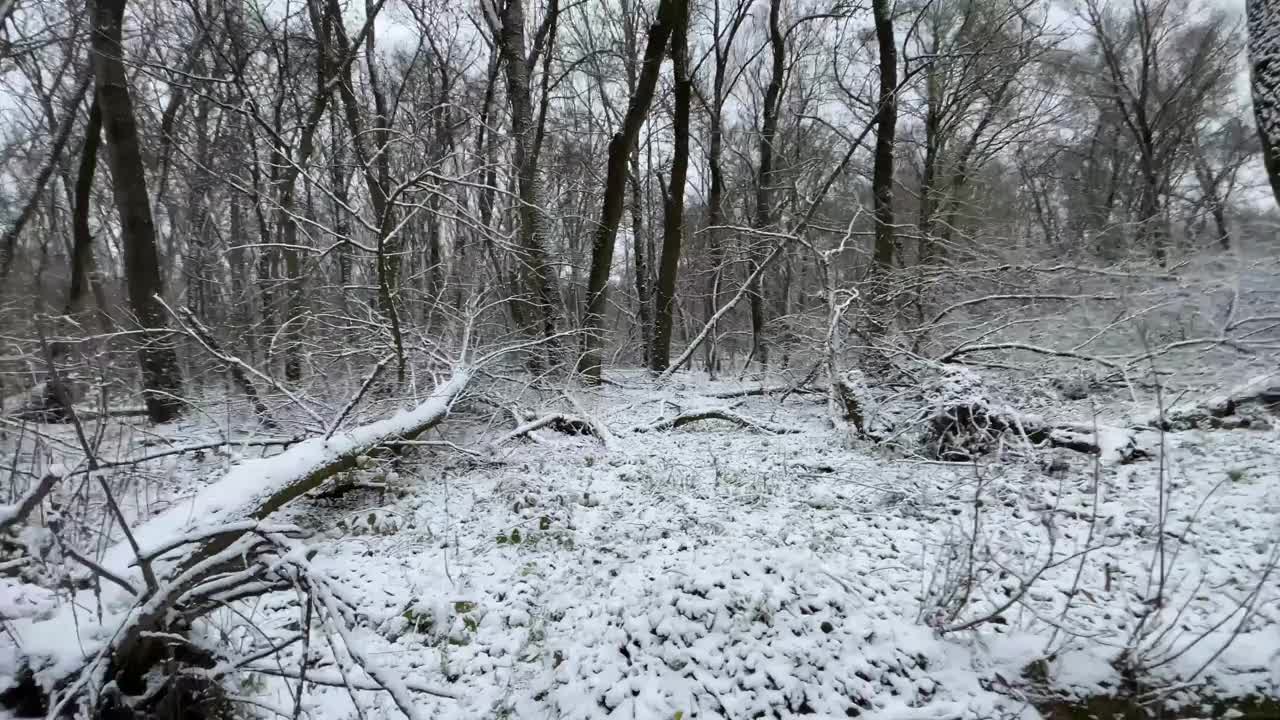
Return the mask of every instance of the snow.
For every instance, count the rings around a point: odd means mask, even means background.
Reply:
[[[223,477],[158,516],[131,529],[140,550],[163,547],[184,536],[204,534],[209,528],[240,525],[249,511],[335,458],[351,455],[379,438],[393,439],[433,418],[445,415],[470,378],[470,371],[460,368],[417,407],[331,437],[306,440],[277,455],[267,458],[244,460],[233,466]],[[76,668],[83,658],[91,657],[113,633],[110,622],[88,624],[76,632],[68,632],[67,628],[81,628],[77,605],[103,608],[109,620],[119,621],[133,599],[123,588],[104,582],[100,599],[88,591],[79,592],[75,602],[67,603],[49,617],[17,619],[13,628],[23,637],[22,648],[30,658],[46,660],[41,675],[53,682]],[[136,588],[146,587],[131,544],[120,542],[109,548],[98,563]]]
[[[612,442],[545,429],[495,448],[486,441],[506,431],[456,415],[448,425],[452,442],[486,450],[484,458],[444,452],[417,456],[392,470],[373,458],[354,474],[386,488],[295,503],[269,521],[311,529],[312,569],[361,612],[359,626],[331,646],[314,633],[309,666],[316,679],[340,681],[339,669],[373,687],[347,656],[351,646],[412,701],[417,716],[436,718],[659,718],[820,717],[981,719],[1038,717],[1027,696],[1048,691],[1075,697],[1113,693],[1123,681],[1115,662],[1128,651],[1151,682],[1182,684],[1203,665],[1202,681],[1223,697],[1280,693],[1276,577],[1269,578],[1243,625],[1237,607],[1263,578],[1280,532],[1280,436],[1274,430],[1190,431],[1167,434],[1164,460],[1096,466],[1085,456],[1064,475],[1049,476],[1030,460],[986,458],[983,465],[936,462],[851,441],[831,424],[819,397],[742,397],[728,403],[734,413],[798,433],[777,436],[714,420],[643,433],[628,431],[693,408],[723,407],[732,383],[692,382],[666,389],[626,374],[572,411],[609,424]],[[238,518],[235,509],[271,490],[273,481],[361,441],[337,434],[327,446],[312,440],[266,460],[243,460],[225,478],[138,528],[143,547]],[[25,640],[76,656],[94,640],[64,631],[31,637],[65,614],[53,596],[9,599],[18,585],[0,586],[5,612]],[[402,717],[387,692],[310,684],[302,702],[310,718]],[[252,606],[253,631],[236,634],[246,657],[265,641],[295,632],[301,612],[293,593],[274,593]],[[978,486],[982,503],[974,563],[979,581],[965,603],[938,608],[939,591],[962,575]],[[294,683],[265,673],[239,680],[234,694],[269,707],[292,708]],[[1151,592],[1151,565],[1163,530],[1167,598],[1143,624],[1138,619]],[[1022,599],[971,631],[938,631],[992,614],[1046,561],[1053,537],[1053,560]],[[237,621],[212,617],[204,630],[211,643]],[[951,398],[972,389],[974,379],[959,372],[946,389]],[[1043,659],[1046,684],[1034,687],[1027,669]],[[1170,512],[1162,523],[1155,510],[1162,485]],[[299,666],[296,644],[281,654],[284,667]],[[389,434],[413,419],[401,416],[377,427]],[[456,700],[414,691],[423,687],[449,690]],[[1104,449],[1132,440],[1102,437]]]

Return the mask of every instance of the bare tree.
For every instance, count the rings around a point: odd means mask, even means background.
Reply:
[[[1215,13],[1203,22],[1189,22],[1184,0],[1140,0],[1133,4],[1132,14],[1119,15],[1096,0],[1086,2],[1086,17],[1101,57],[1105,80],[1102,91],[1113,104],[1124,129],[1136,148],[1140,182],[1136,238],[1162,265],[1168,260],[1169,230],[1164,204],[1172,186],[1176,165],[1194,136],[1213,91],[1224,84],[1239,50],[1224,13]]]
[[[657,372],[665,371],[669,364],[673,313],[685,222],[685,187],[689,161],[690,117],[692,86],[688,64],[688,39],[689,13],[688,0],[675,0],[677,6],[675,23],[671,36],[671,46],[675,100],[673,128],[674,138],[674,151],[669,184],[664,201],[664,219],[662,253],[656,297],[657,301],[651,369]]]
[[[601,213],[592,247],[591,265],[583,323],[584,334],[582,351],[577,368],[589,381],[598,382],[602,377],[602,350],[605,334],[604,322],[608,307],[607,300],[615,241],[624,208],[627,165],[632,146],[636,141],[653,99],[664,52],[671,34],[678,21],[678,14],[675,0],[661,0],[655,21],[648,31],[643,62],[637,85],[621,127],[613,136],[609,145],[606,182]]]
[[[138,350],[149,418],[158,423],[174,420],[183,410],[182,383],[176,352],[163,331],[166,321],[160,298],[163,288],[156,248],[156,235],[147,188],[146,172],[124,64],[122,35],[126,0],[97,0],[93,5],[93,64],[95,84],[113,182],[112,187],[120,223],[125,256],[124,266],[131,309],[143,332]]]

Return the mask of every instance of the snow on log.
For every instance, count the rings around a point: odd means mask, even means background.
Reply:
[[[1252,423],[1241,417],[1231,421],[1241,407],[1249,405],[1260,405],[1273,411],[1280,406],[1280,372],[1271,372],[1259,375],[1221,394],[1213,396],[1195,404],[1166,408],[1163,412],[1156,410],[1135,420],[1133,424],[1137,426],[1173,430],[1191,429],[1200,426],[1219,428],[1252,427],[1262,423]]]
[[[581,418],[562,413],[553,413],[526,422],[492,443],[496,447],[543,428],[548,428],[564,434],[593,436],[597,434],[591,423]]]
[[[469,368],[459,368],[415,408],[329,437],[307,439],[272,457],[243,461],[191,498],[131,530],[145,557],[154,555],[156,548],[179,547],[184,538],[198,541],[157,561],[153,568],[162,586],[189,581],[190,574],[218,569],[209,565],[249,533],[260,531],[259,522],[336,474],[355,467],[357,458],[372,448],[391,441],[415,438],[444,420],[472,377]],[[20,649],[7,649],[17,654],[0,663],[0,676],[25,666],[45,690],[57,687],[110,647],[115,653],[114,666],[145,670],[137,665],[151,660],[152,653],[142,648],[153,623],[162,623],[166,608],[153,607],[165,592],[136,597],[119,587],[104,584],[101,593],[102,621],[94,626],[76,606],[95,607],[98,601],[90,590],[83,591],[49,617],[16,619],[10,624],[23,641]],[[101,558],[100,567],[138,587],[146,587],[135,551],[128,542],[118,542]]]
[[[731,422],[745,428],[759,430],[775,434],[784,434],[799,433],[799,429],[782,426],[749,417],[727,408],[705,408],[682,413],[677,416],[661,419],[649,424],[635,427],[632,431],[639,433],[674,429],[695,422],[710,420],[721,420]]]

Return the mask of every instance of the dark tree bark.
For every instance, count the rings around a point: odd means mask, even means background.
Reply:
[[[637,85],[621,128],[613,136],[608,147],[606,185],[603,196],[603,204],[593,243],[584,319],[583,350],[578,362],[578,370],[588,381],[597,382],[601,379],[602,353],[605,333],[604,324],[607,311],[607,293],[617,232],[624,211],[628,159],[653,99],[664,51],[676,21],[675,0],[660,0],[656,21],[649,29],[643,63]]]
[[[892,21],[890,0],[872,0],[875,29],[879,50],[879,105],[874,152],[872,185],[875,228],[874,262],[880,272],[887,271],[893,264],[896,239],[894,225],[894,166],[898,83],[896,42]]]
[[[558,0],[550,0],[546,18],[535,39],[533,53],[526,51],[524,0],[507,0],[500,18],[499,44],[503,54],[508,100],[511,109],[514,146],[513,158],[518,184],[521,262],[525,286],[534,299],[533,315],[538,318],[543,337],[551,345],[556,334],[559,285],[555,267],[550,261],[547,245],[546,222],[542,207],[542,178],[537,165],[536,136],[538,127],[534,117],[530,74],[548,39],[554,42],[559,10]]]
[[[95,95],[90,106],[81,155],[73,192],[73,214],[72,223],[73,249],[69,288],[64,313],[69,315],[77,313],[82,309],[86,285],[92,289],[104,329],[109,325],[105,296],[97,277],[89,221],[89,208],[101,139],[102,117],[100,105]]]
[[[674,151],[669,186],[664,205],[664,230],[656,299],[657,303],[654,334],[654,347],[651,357],[651,369],[659,372],[667,369],[670,359],[673,311],[684,228],[684,198],[689,156],[692,83],[689,75],[687,42],[689,9],[687,0],[676,0],[677,16],[671,39],[671,53],[673,64],[675,102],[673,127]]]
[[[1280,205],[1280,0],[1247,0],[1248,49],[1251,69],[1251,86],[1257,129],[1261,144],[1264,163],[1274,198]]]
[[[390,237],[397,224],[396,206],[389,194],[391,186],[389,149],[390,121],[388,105],[377,74],[373,21],[382,5],[366,2],[366,23],[359,37],[348,39],[343,22],[342,8],[336,0],[327,0],[323,17],[313,17],[312,22],[318,40],[337,60],[330,59],[331,72],[326,72],[322,62],[317,98],[325,97],[325,76],[338,78],[337,87],[351,138],[355,157],[362,170],[377,225],[377,251],[375,259],[380,310],[387,319],[396,353],[398,382],[404,382],[407,371],[400,320],[396,305],[400,272],[399,251],[401,242]],[[366,44],[370,89],[374,99],[375,111],[370,136],[376,146],[371,149],[365,147],[365,131],[352,79],[351,62],[358,52],[362,42]],[[315,122],[307,127],[313,132],[305,138],[310,142],[323,109],[322,99],[313,108]],[[311,148],[308,144],[304,158],[310,155]]]
[[[724,212],[723,201],[725,186],[722,164],[723,148],[723,111],[726,95],[730,88],[726,86],[730,52],[735,37],[749,13],[749,3],[740,2],[730,19],[721,45],[720,2],[715,0],[713,18],[715,44],[714,53],[714,67],[710,102],[702,98],[709,114],[708,168],[710,179],[708,194],[708,255],[711,268],[707,280],[705,317],[711,325],[706,358],[707,370],[713,378],[719,370],[718,331],[714,319],[718,310],[721,284],[723,273],[724,250],[718,227],[723,221]]]
[[[634,262],[635,287],[637,296],[637,310],[642,350],[642,359],[645,366],[650,366],[654,346],[653,341],[653,309],[652,264],[649,254],[651,245],[646,225],[641,178],[643,177],[637,148],[633,148],[630,160],[629,186],[630,190],[630,211],[632,219],[632,250]]]
[[[89,0],[94,21],[92,48],[95,83],[113,181],[113,194],[120,219],[126,281],[131,309],[144,330],[138,351],[149,419],[155,422],[166,422],[178,417],[183,407],[180,398],[182,383],[176,352],[163,333],[165,318],[159,298],[163,290],[156,248],[156,234],[148,195],[144,163],[122,56],[122,29],[126,0]]]
[[[774,168],[775,146],[778,127],[779,105],[785,70],[785,37],[780,26],[780,12],[781,0],[769,0],[769,36],[771,52],[771,72],[763,103],[754,217],[752,226],[761,230],[768,229],[774,222],[774,191],[775,177]],[[749,298],[752,338],[746,366],[755,358],[765,368],[768,364],[768,351],[764,336],[765,314],[762,279],[764,273],[757,273],[749,289]],[[761,254],[753,249],[750,254],[752,273],[761,266]]]

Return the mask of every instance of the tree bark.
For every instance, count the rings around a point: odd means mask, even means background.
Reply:
[[[113,194],[120,219],[126,281],[131,309],[144,330],[138,350],[148,416],[155,423],[167,422],[177,417],[183,408],[180,398],[182,383],[176,352],[163,331],[165,317],[159,298],[163,290],[156,247],[156,237],[138,132],[123,61],[122,29],[126,0],[90,0],[94,22],[92,49],[96,91],[101,110],[109,161],[113,178]]]
[[[632,218],[632,241],[631,246],[634,262],[635,287],[637,296],[637,312],[642,349],[642,359],[645,366],[650,366],[654,347],[653,338],[654,325],[652,316],[654,307],[651,278],[652,274],[651,260],[648,256],[650,244],[647,232],[641,180],[642,174],[638,151],[633,147],[630,162],[630,210]]]
[[[1274,198],[1280,205],[1280,0],[1247,0],[1248,51],[1251,69],[1251,85],[1257,130],[1262,147],[1264,163]]]
[[[677,16],[671,39],[671,53],[673,64],[675,102],[673,127],[674,149],[669,187],[664,206],[664,233],[656,299],[657,301],[651,369],[657,372],[665,371],[669,366],[673,310],[684,229],[685,189],[689,156],[692,85],[689,75],[687,38],[689,11],[688,0],[676,0]]]
[[[69,288],[64,313],[69,315],[78,313],[82,307],[86,285],[91,288],[98,306],[99,316],[105,330],[109,324],[105,296],[96,272],[89,221],[89,208],[101,141],[102,116],[100,106],[95,94],[90,106],[87,125],[73,192],[73,216],[72,221],[73,249]]]
[[[559,287],[555,266],[550,262],[547,241],[546,223],[542,207],[542,178],[538,168],[535,147],[537,126],[534,117],[530,73],[537,56],[526,54],[524,0],[508,0],[501,15],[500,40],[504,61],[508,100],[512,112],[513,162],[518,182],[520,245],[523,256],[520,265],[525,276],[524,286],[534,299],[534,317],[538,318],[542,337],[553,345],[557,329],[557,314]],[[555,33],[558,16],[558,1],[551,0],[545,27],[547,33]],[[548,348],[549,354],[555,355],[554,348]]]
[[[770,76],[763,103],[754,217],[753,228],[765,230],[774,224],[774,162],[780,98],[785,71],[785,38],[780,26],[780,12],[781,0],[769,0],[769,37],[771,53]],[[765,315],[763,285],[763,273],[756,273],[754,281],[749,288],[749,298],[752,341],[744,368],[750,365],[752,360],[758,360],[762,367],[768,366],[768,349],[764,336]],[[750,265],[753,271],[761,266],[760,253],[752,249]]]
[[[594,238],[584,317],[584,335],[582,353],[578,362],[578,371],[590,382],[599,382],[605,333],[604,324],[608,306],[607,295],[617,232],[624,209],[628,158],[653,100],[664,50],[676,21],[675,0],[660,0],[656,21],[649,29],[641,73],[622,126],[609,142],[606,180],[601,215]]]
[[[893,196],[895,141],[897,114],[897,56],[896,43],[892,21],[890,0],[873,0],[874,25],[879,49],[879,104],[874,155],[872,188],[873,192],[873,214],[875,221],[875,237],[874,262],[881,274],[893,265],[895,245],[894,213]]]

